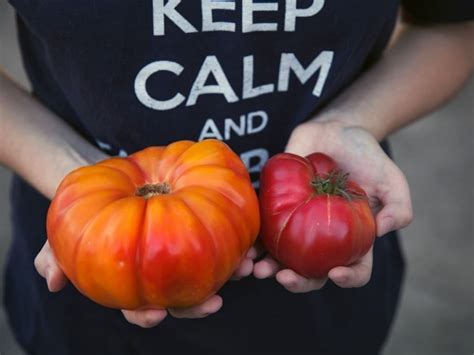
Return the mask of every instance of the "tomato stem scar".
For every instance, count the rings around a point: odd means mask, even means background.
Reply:
[[[136,196],[143,197],[144,199],[148,199],[154,196],[159,195],[163,195],[171,193],[171,185],[165,182],[164,183],[152,184],[146,184],[138,188],[135,193]]]

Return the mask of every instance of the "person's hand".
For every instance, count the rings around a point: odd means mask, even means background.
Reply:
[[[223,301],[219,295],[212,295],[207,300],[200,304],[189,308],[175,309],[151,309],[129,310],[121,310],[127,321],[145,328],[156,326],[169,314],[177,318],[203,318],[216,312],[222,307]],[[48,241],[46,241],[43,247],[34,260],[34,264],[39,274],[46,279],[48,289],[52,292],[58,292],[67,284],[68,280],[66,276],[59,267]],[[78,162],[74,161],[69,164],[65,164],[65,169],[55,169],[59,172],[56,177],[48,180],[47,185],[45,189],[47,198],[52,199],[59,183],[69,171],[84,165],[92,164],[98,161],[108,158],[109,156],[93,147],[88,154],[84,154],[84,161]],[[231,277],[232,280],[238,280],[251,274],[254,266],[254,260],[262,251],[257,252],[257,246],[252,246],[243,258]]]
[[[321,152],[329,155],[337,161],[343,171],[350,172],[351,178],[357,182],[367,193],[371,207],[376,217],[377,236],[381,236],[391,231],[405,227],[410,223],[413,217],[410,194],[408,184],[403,173],[383,151],[374,137],[365,129],[337,121],[318,122],[313,120],[298,126],[292,133],[285,151],[303,156],[316,152]],[[269,255],[254,265],[254,276],[261,279],[276,276],[277,281],[290,291],[295,293],[316,290],[323,287],[327,279],[308,279],[289,269],[283,269],[281,265]],[[328,278],[340,287],[360,287],[366,284],[370,279],[372,268],[372,248],[367,254],[353,264],[346,267],[335,267],[329,271]]]
[[[216,312],[222,307],[223,301],[219,295],[213,295],[202,303],[192,307],[180,309],[167,309],[169,310],[160,309],[121,310],[127,321],[142,327],[147,328],[155,326],[165,319],[168,313],[177,318],[203,318]],[[48,289],[52,292],[58,292],[66,285],[68,281],[65,275],[60,268],[55,258],[52,250],[47,240],[43,247],[35,259],[34,264],[39,274],[46,279]],[[242,260],[238,268],[236,269],[232,278],[238,280],[251,274],[253,270],[253,261],[257,256],[257,250],[253,246]]]

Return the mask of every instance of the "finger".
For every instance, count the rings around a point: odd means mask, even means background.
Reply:
[[[37,271],[42,277],[46,278],[46,273],[50,263],[51,255],[52,252],[49,246],[49,244],[47,240],[46,242],[34,260],[34,265]]]
[[[239,280],[250,275],[252,273],[254,265],[253,260],[249,258],[244,258],[235,271],[231,278],[233,280]]]
[[[268,254],[265,258],[255,264],[253,271],[255,277],[259,279],[262,279],[274,276],[278,271],[282,268],[280,264],[270,256]]]
[[[245,257],[234,272],[230,280],[239,280],[252,274],[254,268],[254,264],[257,259],[262,256],[262,254],[266,251],[262,244],[260,239],[257,239],[253,246],[249,249]]]
[[[57,265],[58,264],[54,264],[54,266],[52,266],[48,269],[47,274],[47,282],[48,288],[50,292],[57,292],[63,289],[66,285],[68,281],[67,277],[65,275],[62,271]]]
[[[347,267],[335,267],[329,271],[328,276],[335,284],[342,288],[348,288],[361,287],[365,285],[369,282],[371,276],[373,259],[372,254],[372,248],[365,256],[355,263]]]
[[[319,279],[309,279],[302,276],[289,269],[285,269],[280,271],[276,274],[276,278],[278,282],[282,285],[289,291],[295,293],[304,293],[320,289],[326,284],[327,278]]]
[[[214,295],[208,299],[204,302],[198,305],[192,307],[179,309],[178,308],[170,309],[168,310],[171,315],[176,318],[202,318],[206,317],[211,314],[215,313],[223,306],[223,301],[221,297],[217,295]]]
[[[254,259],[259,255],[259,251],[258,251],[256,246],[252,246],[249,250],[246,255],[246,257],[253,260]]]
[[[251,259],[254,260],[261,256],[265,251],[265,249],[262,243],[260,238],[258,238],[254,244],[249,250],[246,255],[246,257]]]
[[[157,325],[166,318],[167,314],[166,310],[154,309],[148,309],[146,310],[121,310],[124,316],[128,322],[139,326],[145,328],[149,328],[153,327]]]
[[[47,285],[50,292],[56,292],[62,289],[67,283],[67,279],[65,275],[59,267],[53,253],[48,241],[46,241],[41,250],[35,258],[34,263],[36,269],[40,275],[46,279]]]
[[[391,231],[405,227],[410,224],[413,218],[413,212],[412,205],[408,183],[403,173],[394,165],[392,166],[393,172],[389,174],[389,178],[384,181],[383,185],[378,188],[377,193],[378,197],[384,206],[380,212],[376,215],[377,235],[380,236],[384,235]]]

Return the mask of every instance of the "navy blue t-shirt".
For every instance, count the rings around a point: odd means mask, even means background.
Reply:
[[[151,145],[165,145],[177,140],[215,138],[225,141],[239,154],[250,171],[255,188],[262,165],[270,156],[283,150],[290,134],[297,125],[307,120],[338,94],[381,54],[388,41],[396,20],[399,1],[311,0],[262,1],[186,0],[109,1],[9,0],[18,13],[19,38],[24,62],[35,96],[88,140],[111,155],[126,155]],[[224,307],[216,314],[201,320],[179,320],[169,317],[156,328],[146,330],[127,323],[118,310],[111,310],[92,303],[70,285],[57,294],[48,293],[44,280],[34,271],[33,260],[45,241],[45,218],[49,202],[19,177],[15,177],[12,186],[12,213],[14,240],[7,265],[5,303],[13,330],[22,346],[33,354],[141,354],[206,353],[243,354],[247,353],[376,354],[383,344],[395,311],[403,272],[403,264],[396,235],[376,240],[373,274],[369,285],[359,289],[340,289],[329,282],[323,290],[306,294],[291,294],[273,280],[257,280],[252,277],[226,284],[220,292],[224,299]],[[443,17],[443,11],[430,12],[422,21],[464,20],[469,1],[459,1],[459,12],[451,11],[448,18]],[[424,12],[423,1],[407,1],[407,10],[415,17]],[[450,6],[440,0],[436,5],[442,10]]]
[[[282,151],[293,128],[310,117],[357,76],[369,59],[380,54],[390,35],[395,21],[398,1],[321,1],[209,1],[82,1],[80,5],[65,4],[60,1],[34,1],[13,0],[21,19],[21,39],[26,67],[33,84],[33,90],[40,100],[79,130],[85,136],[113,154],[130,153],[151,145],[165,145],[180,139],[200,140],[206,138],[222,139],[239,153],[257,182],[259,170],[269,156]]]

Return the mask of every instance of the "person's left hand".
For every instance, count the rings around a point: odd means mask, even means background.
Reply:
[[[350,172],[351,176],[366,192],[376,220],[377,235],[382,236],[390,231],[404,227],[412,221],[412,209],[409,189],[405,176],[381,148],[378,142],[369,132],[362,128],[349,125],[336,120],[327,122],[320,122],[312,120],[299,126],[294,130],[286,147],[286,151],[302,156],[317,152],[325,153],[335,159],[344,171]],[[269,255],[254,265],[254,276],[261,279],[276,276],[277,281],[290,291],[296,293],[301,293],[319,289],[323,287],[328,278],[341,288],[363,287],[370,279],[372,269],[373,247],[367,254],[351,265],[335,267],[329,271],[327,279],[308,279],[289,269],[285,269]]]

